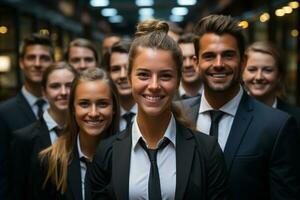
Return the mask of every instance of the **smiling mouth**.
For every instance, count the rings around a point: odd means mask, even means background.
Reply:
[[[155,102],[159,101],[164,97],[162,96],[157,96],[143,95],[144,98],[151,102]]]
[[[101,125],[104,120],[85,120],[85,123],[89,125],[90,126],[97,126]]]

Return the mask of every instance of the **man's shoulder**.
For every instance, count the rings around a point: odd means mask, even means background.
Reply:
[[[22,102],[26,103],[26,102],[25,98],[22,98],[22,95],[20,93],[15,96],[8,99],[2,102],[0,102],[0,113],[4,114],[8,114],[9,116],[9,113],[19,108],[18,107],[17,105],[21,102],[22,104]]]

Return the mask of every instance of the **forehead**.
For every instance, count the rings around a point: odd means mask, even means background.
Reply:
[[[269,54],[261,52],[251,51],[248,54],[247,65],[250,64],[262,65],[266,66],[267,65],[273,65],[271,66],[275,65],[275,59]]]
[[[176,65],[174,60],[170,51],[157,49],[147,48],[139,48],[138,54],[137,55],[134,60],[133,65],[133,67],[146,68],[149,70],[154,70],[166,68],[171,68],[171,69],[175,68]]]
[[[80,99],[101,99],[104,97],[111,97],[111,92],[110,87],[106,81],[102,80],[96,80],[94,81],[81,81],[77,86],[75,92],[75,98]]]
[[[50,47],[46,46],[47,45],[33,44],[35,45],[30,45],[25,48],[25,53],[24,51],[25,56],[27,54],[46,54],[50,55]]]
[[[192,43],[180,43],[179,46],[182,51],[183,55],[185,52],[193,52],[193,55],[195,51],[194,47],[194,44]]]
[[[74,46],[73,45],[70,49],[69,55],[70,57],[75,56],[83,56],[85,55],[94,56],[94,52],[90,49],[86,47]]]
[[[72,72],[67,69],[57,69],[53,71],[48,75],[48,82],[55,81],[58,79],[62,79],[64,81],[72,81],[75,76]]]
[[[123,61],[121,62],[126,61],[127,63],[128,57],[128,53],[120,52],[112,52],[111,55],[110,59],[112,63],[113,62],[118,62]]]
[[[199,51],[203,53],[209,51],[209,52],[226,51],[228,50],[239,51],[237,41],[235,37],[229,34],[224,34],[220,35],[213,33],[207,33],[202,36],[199,41]]]

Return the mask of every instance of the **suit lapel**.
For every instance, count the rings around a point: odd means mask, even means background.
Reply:
[[[68,169],[68,186],[69,190],[72,195],[72,199],[79,200],[83,199],[82,198],[82,192],[81,177],[81,173],[79,157],[77,147],[77,145],[75,145],[75,147],[73,151],[73,156],[69,164]]]
[[[42,149],[49,147],[51,144],[50,134],[47,126],[46,123],[43,118],[39,120],[40,126],[40,145]]]
[[[23,112],[28,119],[28,120],[33,121],[37,120],[36,119],[36,117],[31,108],[29,104],[23,95],[21,91],[16,97],[17,99],[17,101],[16,101],[19,107],[21,112]]]
[[[192,141],[193,136],[189,131],[177,122],[176,135],[176,186],[175,199],[178,200],[183,199],[188,182],[192,164],[195,147],[195,143],[193,139]]]
[[[227,165],[228,171],[230,171],[233,159],[242,141],[245,134],[246,133],[250,123],[251,123],[253,116],[251,112],[253,110],[253,106],[252,106],[250,97],[244,92],[243,96],[240,103],[231,128],[227,141],[224,152],[225,160]]]
[[[125,199],[127,200],[129,197],[129,176],[131,147],[132,143],[131,136],[131,127],[127,129],[126,128],[126,132],[120,135],[113,146],[112,164],[112,181],[113,187],[115,190],[114,192],[116,196],[116,199]],[[119,164],[122,163],[122,165]]]

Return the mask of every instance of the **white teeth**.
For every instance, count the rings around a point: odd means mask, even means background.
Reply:
[[[218,78],[222,78],[226,77],[226,74],[212,74],[213,77]]]
[[[100,124],[100,121],[87,121],[86,120],[87,124],[92,125],[96,125]]]
[[[161,97],[159,96],[146,96],[145,95],[146,99],[153,101],[155,101],[161,99]]]

